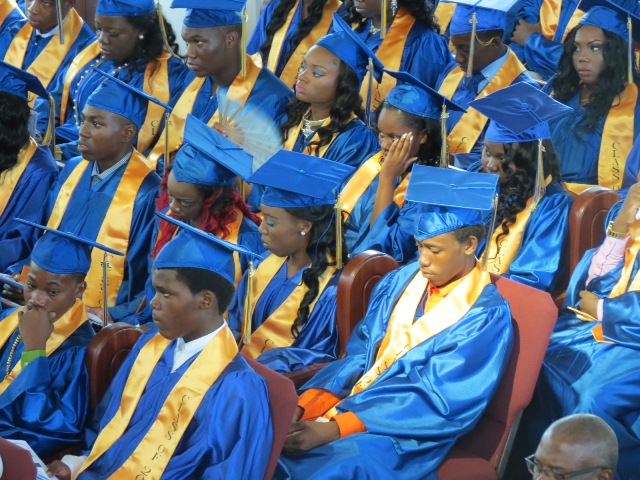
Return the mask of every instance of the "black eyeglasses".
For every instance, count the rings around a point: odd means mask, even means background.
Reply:
[[[563,473],[557,471],[551,468],[545,468],[537,461],[534,453],[528,457],[525,458],[528,470],[534,477],[534,479],[538,479],[542,475],[552,480],[565,480],[597,471],[607,467],[593,467],[591,468],[573,472]]]

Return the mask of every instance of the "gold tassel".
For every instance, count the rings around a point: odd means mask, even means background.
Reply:
[[[446,108],[446,104],[443,103],[442,107],[442,111],[440,119],[441,121],[441,136],[442,140],[440,156],[440,168],[448,168],[449,164],[448,153],[448,147],[447,134],[446,121],[449,117],[449,115]]]
[[[64,44],[65,43],[64,38],[63,25],[62,6],[63,0],[57,0],[56,3],[56,13],[58,25],[58,32],[60,44]]]
[[[546,151],[543,145],[542,139],[538,139],[538,144],[537,165],[533,199],[528,211],[533,212],[546,191],[544,174],[543,153]]]
[[[633,57],[633,49],[632,26],[632,21],[630,16],[627,17],[628,39],[628,84],[633,84],[633,64],[634,66]]]
[[[387,16],[387,12],[388,0],[383,0],[382,3],[381,19],[381,23],[380,38],[383,39],[386,37],[387,29],[387,23],[388,21]]]
[[[183,61],[184,59],[182,58],[173,51],[169,42],[165,26],[164,18],[161,5],[158,1],[156,8],[159,24],[163,40],[164,48],[173,56]]]
[[[169,127],[170,118],[171,112],[165,110],[165,141],[164,150],[165,148],[164,157],[164,165],[163,172],[170,163],[170,158]]]
[[[475,51],[476,31],[477,19],[475,10],[470,21],[472,25],[472,27],[470,39],[469,56],[467,70],[466,74],[466,78],[470,78],[473,73],[473,59]]]
[[[48,97],[49,107],[49,113],[46,131],[42,141],[42,145],[51,145],[55,140],[55,101],[52,95],[50,93]]]
[[[108,322],[108,269],[110,265],[108,261],[108,254],[105,250],[102,264],[103,270],[103,327],[106,327]]]
[[[336,232],[336,269],[341,269],[343,265],[342,250],[342,206],[339,195],[338,196],[335,206]]]
[[[253,285],[253,277],[255,273],[253,260],[250,259],[247,277],[247,291],[245,301],[245,305],[242,328],[242,343],[246,345],[251,343],[252,325],[252,307]]]
[[[482,257],[482,269],[486,271],[486,266],[488,258],[489,246],[489,242],[491,241],[496,221],[498,201],[499,197],[497,193],[496,193],[493,200],[492,207],[492,218],[490,223],[490,227],[485,236],[486,242],[484,251]]]
[[[368,62],[368,83],[367,96],[365,104],[365,117],[368,128],[372,128],[371,117],[371,104],[373,92],[373,76],[374,70],[373,59],[369,57]]]
[[[241,41],[241,62],[242,74],[243,78],[246,78],[247,68],[246,52],[247,36],[247,28],[248,14],[245,6],[242,12],[242,18]]]

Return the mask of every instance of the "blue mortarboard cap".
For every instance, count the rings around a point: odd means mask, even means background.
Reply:
[[[423,117],[439,120],[442,112],[442,105],[444,104],[448,110],[466,111],[465,109],[450,100],[422,82],[410,74],[406,72],[395,71],[384,69],[384,72],[390,75],[398,80],[398,85],[389,92],[385,100],[394,107],[406,112]]]
[[[470,172],[460,170],[414,165],[405,197],[407,201],[420,203],[420,213],[416,218],[414,225],[414,233],[419,242],[463,227],[484,224],[484,219],[487,213],[492,211],[499,175]]]
[[[476,15],[476,32],[496,30],[504,30],[506,27],[506,22],[507,14],[518,0],[455,0],[456,7],[449,26],[451,35],[455,35],[471,33],[472,29],[472,19],[474,12]]]
[[[48,99],[48,93],[40,81],[36,76],[0,60],[0,91],[13,94],[27,100],[29,97],[29,92],[33,93],[45,99]]]
[[[88,273],[91,265],[91,249],[95,247],[112,254],[122,256],[122,253],[88,239],[69,233],[46,227],[26,220],[15,218],[20,222],[44,230],[45,234],[38,239],[31,254],[31,261],[44,270],[56,274]]]
[[[173,172],[175,179],[179,182],[201,185],[214,186],[232,186],[235,182],[236,175],[246,180],[251,174],[253,158],[241,148],[195,117],[189,114],[185,123],[184,144],[178,152],[174,161]]]
[[[579,4],[579,8],[586,13],[578,23],[582,25],[588,25],[598,27],[611,32],[619,36],[627,43],[629,42],[629,33],[627,23],[627,18],[631,18],[633,40],[640,41],[640,21],[639,12],[640,8],[636,2],[620,0],[614,3],[608,0],[584,0]]]
[[[99,0],[96,9],[96,14],[104,16],[121,16],[125,17],[130,16],[141,16],[146,15],[154,11],[156,7],[153,0]]]
[[[236,252],[254,258],[261,259],[259,255],[243,246],[226,241],[211,234],[195,228],[190,225],[157,212],[157,216],[180,227],[179,233],[160,250],[153,264],[153,269],[188,268],[196,268],[211,271],[220,275],[233,285],[235,274],[235,267],[232,253]]]
[[[102,75],[106,78],[87,100],[87,104],[93,107],[120,115],[132,121],[136,126],[140,130],[144,122],[147,111],[147,105],[143,102],[144,100],[151,101],[165,108],[166,113],[171,112],[171,107],[163,102],[99,69],[93,68],[94,71]]]
[[[188,8],[183,22],[186,27],[193,28],[203,28],[242,24],[242,10],[245,8],[246,0],[217,0],[209,2],[209,6],[205,5],[205,0],[174,0],[171,5],[171,8]]]
[[[527,142],[550,138],[548,121],[567,114],[573,112],[573,109],[555,100],[537,88],[525,82],[520,82],[473,101],[470,105],[491,120],[485,136],[487,141],[504,143]]]
[[[280,150],[247,179],[247,182],[267,187],[260,202],[271,207],[290,208],[335,204],[338,192],[337,187],[356,169],[347,165],[322,158],[285,150]]]
[[[361,83],[366,74],[370,57],[373,63],[374,69],[373,75],[379,81],[381,81],[382,70],[384,67],[381,61],[376,57],[374,53],[356,34],[352,29],[338,14],[334,13],[333,18],[333,33],[327,35],[321,38],[316,44],[331,52],[355,71]]]

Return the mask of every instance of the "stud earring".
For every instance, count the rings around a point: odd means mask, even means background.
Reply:
[[[305,236],[306,234],[306,230],[305,232],[304,230],[300,232],[301,237],[302,236]]]
[[[144,38],[144,34],[139,34],[138,36],[139,40],[143,40]]]

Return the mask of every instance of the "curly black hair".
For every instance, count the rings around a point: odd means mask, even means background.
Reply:
[[[0,128],[0,173],[8,170],[14,167],[18,161],[18,155],[22,148],[26,145],[29,140],[30,135],[28,127],[30,112],[27,102],[22,98],[10,93],[4,92],[0,92]]]
[[[442,144],[441,127],[439,121],[431,118],[423,117],[404,111],[392,105],[384,100],[379,107],[376,113],[376,118],[379,118],[380,113],[385,110],[395,113],[400,124],[405,127],[418,132],[426,131],[427,141],[423,144],[421,144],[418,153],[418,157],[417,164],[431,166],[439,166],[440,160],[440,152]]]
[[[496,224],[501,226],[502,230],[496,239],[496,243],[500,243],[501,239],[509,233],[509,227],[515,223],[516,217],[526,206],[527,200],[532,197],[534,193],[537,168],[538,150],[538,141],[528,142],[503,144],[505,152],[502,168],[506,175],[504,179],[499,180],[500,191],[496,217]],[[543,167],[545,178],[550,175],[552,179],[560,182],[561,178],[558,160],[550,140],[543,140]],[[511,162],[515,165],[515,171],[508,166]]]
[[[311,260],[311,265],[302,273],[302,281],[309,288],[303,297],[298,310],[296,318],[291,328],[291,333],[295,339],[307,321],[310,313],[310,306],[320,294],[319,287],[319,278],[329,265],[336,265],[329,257],[336,258],[336,231],[334,227],[335,220],[334,215],[335,210],[333,205],[316,206],[295,208],[287,208],[286,211],[294,217],[311,222],[312,226],[308,236],[309,240],[305,251]],[[342,258],[346,263],[348,252],[343,235],[342,242]]]
[[[604,60],[604,70],[600,73],[597,84],[592,90],[586,109],[585,121],[578,127],[589,131],[594,129],[600,116],[607,114],[616,98],[623,92],[626,86],[628,73],[627,58],[628,45],[621,37],[603,28],[605,39],[602,49],[602,53]],[[561,102],[566,103],[573,97],[579,93],[581,86],[581,81],[573,65],[573,54],[575,50],[574,43],[576,35],[583,25],[578,25],[568,33],[563,45],[563,51],[558,66],[558,74],[550,80],[554,97]],[[634,83],[639,84],[639,77],[634,65]]]
[[[260,53],[265,64],[269,56],[274,35],[284,24],[290,11],[296,5],[296,0],[280,0],[278,4],[274,9],[270,20],[266,28],[266,38],[260,48]],[[328,0],[312,0],[307,8],[307,15],[299,24],[291,42],[294,47],[283,60],[287,62],[294,50],[299,44],[316,26],[321,21],[323,10]]]
[[[124,16],[125,21],[135,28],[144,31],[144,38],[137,41],[135,50],[133,54],[134,61],[130,67],[137,71],[143,71],[149,62],[154,62],[159,65],[158,59],[165,49],[165,45],[157,13],[155,11],[148,14],[140,16]],[[178,55],[179,47],[176,41],[176,36],[170,23],[165,19],[163,19],[169,45],[175,54]]]
[[[309,143],[313,155],[317,155],[320,148],[331,143],[334,135],[341,132],[350,121],[353,113],[359,118],[364,120],[364,110],[362,106],[362,99],[359,92],[359,80],[355,71],[340,59],[339,73],[337,78],[336,93],[336,98],[330,110],[330,121],[328,125],[316,129],[317,139]],[[310,104],[299,100],[294,96],[287,107],[287,120],[280,126],[283,142],[287,141],[290,129],[299,125]]]
[[[440,33],[440,27],[434,19],[435,8],[433,3],[429,0],[397,0],[398,7],[404,7],[418,22],[423,24],[436,33]],[[345,8],[340,11],[345,21],[350,24],[358,23],[358,29],[363,28],[366,19],[355,10],[354,0],[345,0],[344,3]]]

